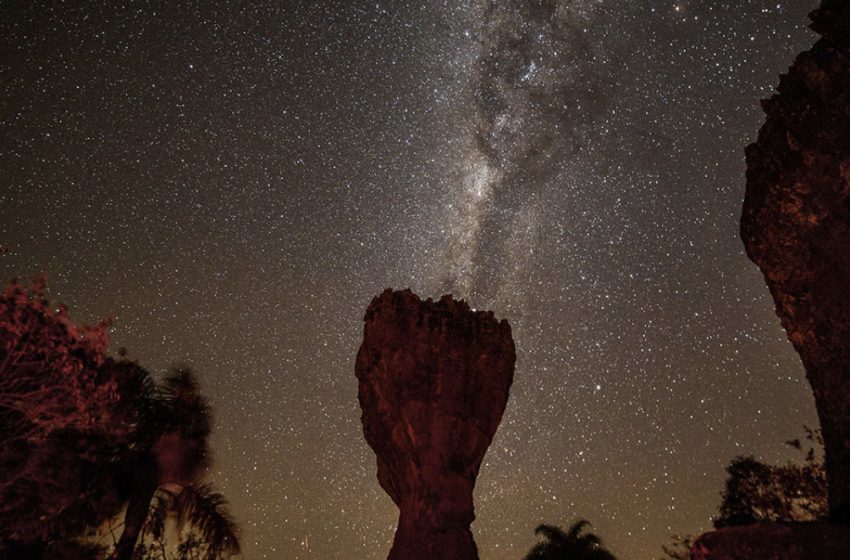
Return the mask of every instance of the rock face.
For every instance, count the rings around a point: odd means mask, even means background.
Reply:
[[[386,290],[372,301],[365,314],[364,339],[357,356],[356,369],[365,438],[377,455],[378,481],[400,509],[400,518],[389,560],[470,560],[479,558],[469,526],[474,519],[473,489],[482,459],[500,422],[507,401],[514,370],[515,350],[508,321],[497,322],[492,312],[472,311],[465,302],[445,296],[437,302],[421,300],[410,291]]]
[[[691,560],[836,560],[848,557],[850,549],[850,528],[818,522],[807,523],[771,523],[725,528],[704,534],[695,541],[691,549]]]
[[[825,442],[825,462],[829,487],[830,518],[844,523],[850,522],[850,3],[845,0],[824,0],[820,8],[812,13],[813,28],[823,36],[810,51],[801,53],[788,73],[781,78],[778,94],[762,103],[767,116],[756,143],[747,148],[747,187],[740,232],[749,257],[761,268],[776,305],[776,309],[789,338],[800,355],[813,390]]]

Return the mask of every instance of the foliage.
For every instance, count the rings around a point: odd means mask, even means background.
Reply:
[[[192,527],[194,534],[203,536],[203,544],[206,548],[209,558],[217,557],[224,552],[234,554],[239,552],[237,528],[227,509],[227,503],[223,496],[219,493],[208,483],[199,483],[185,488],[175,496],[178,528],[186,526]]]
[[[146,370],[128,360],[107,357],[107,320],[91,328],[72,324],[64,307],[50,305],[43,279],[39,279],[28,289],[13,281],[0,299],[0,558],[103,558],[107,552],[85,539],[87,532],[107,522],[111,525],[127,505],[120,539],[116,539],[112,558],[132,559],[141,530],[159,515],[163,527],[167,516],[175,516],[183,534],[193,544],[175,543],[185,558],[216,559],[239,549],[235,525],[226,510],[224,499],[202,480],[209,463],[208,439],[212,428],[210,409],[193,375],[186,368],[175,371],[157,384]],[[170,488],[170,500],[151,501],[155,493],[168,494]],[[162,535],[150,535],[154,541],[162,541]]]
[[[97,465],[107,460],[113,447],[120,442],[124,429],[115,419],[118,403],[117,383],[105,354],[108,342],[105,320],[94,326],[79,326],[70,321],[66,307],[52,305],[47,298],[44,278],[38,278],[30,288],[11,282],[0,297],[0,548],[25,547],[47,542],[81,530],[85,523],[105,509],[111,514],[110,494],[102,488],[103,477],[95,476]],[[96,504],[88,500],[96,494],[102,498]]]
[[[590,527],[590,522],[580,519],[572,524],[569,529],[565,531],[559,527],[545,524],[541,524],[535,530],[535,534],[544,538],[529,551],[523,560],[616,560],[614,556],[602,546],[600,538],[595,534],[584,531],[585,527]]]
[[[662,551],[663,555],[661,560],[690,560],[691,558],[690,552],[694,539],[693,535],[674,535],[671,539],[671,543],[662,546]]]
[[[240,552],[236,525],[229,513],[225,499],[208,483],[199,483],[174,491],[162,489],[157,491],[134,554],[138,560],[214,560],[230,557]],[[176,547],[170,547],[167,542],[169,519],[173,521],[178,540]]]
[[[135,484],[128,493],[128,512],[125,516],[124,530],[113,554],[115,560],[128,560],[132,558],[169,558],[170,551],[165,542],[167,520],[174,514],[180,536],[201,543],[202,550],[177,542],[185,554],[201,554],[210,560],[238,552],[239,547],[235,524],[226,509],[226,501],[202,478],[209,464],[208,440],[212,429],[211,412],[194,376],[189,369],[181,368],[168,375],[161,384],[153,388],[141,409],[137,438],[138,444],[126,468]]]
[[[763,521],[771,522],[786,521],[808,521],[826,518],[828,511],[826,477],[823,463],[815,451],[815,446],[822,446],[822,439],[818,431],[806,428],[807,449],[799,439],[786,442],[792,447],[803,453],[803,464],[767,465],[750,456],[737,456],[727,468],[728,476],[718,517],[714,521],[715,527],[745,525]]]
[[[94,326],[78,326],[71,321],[64,306],[52,307],[46,296],[46,288],[43,278],[38,278],[28,290],[16,282],[10,282],[0,300],[0,416],[3,440],[41,442],[59,430],[75,429],[80,431],[99,430],[110,431],[109,407],[117,398],[114,381],[99,376],[98,369],[104,362],[108,341],[107,327],[110,321],[104,320]]]

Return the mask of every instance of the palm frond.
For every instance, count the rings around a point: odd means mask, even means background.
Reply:
[[[551,557],[551,545],[546,542],[537,542],[523,559],[524,560],[546,560]]]
[[[596,534],[589,532],[583,532],[585,528],[592,526],[586,519],[579,519],[572,523],[567,531],[558,526],[542,524],[535,529],[535,534],[544,538],[534,546],[524,558],[524,560],[617,560],[614,556],[602,546],[601,540]]]
[[[203,482],[187,486],[176,496],[175,507],[177,517],[178,529],[188,524],[193,528],[208,547],[208,556],[215,557],[222,553],[237,554],[240,550],[237,525],[228,511],[228,505],[223,495],[216,491],[210,483]]]
[[[598,549],[589,552],[584,556],[584,560],[617,560],[615,556],[604,548],[596,548]]]
[[[572,523],[567,534],[567,539],[571,541],[575,541],[585,527],[590,527],[591,523],[585,519],[579,519]]]
[[[161,539],[165,532],[166,521],[169,513],[172,509],[174,504],[174,495],[166,490],[158,489],[154,494],[151,500],[147,516],[142,526],[141,535],[149,535],[155,540]],[[138,540],[142,541],[143,537]]]
[[[577,537],[574,541],[578,547],[586,549],[590,549],[601,545],[601,540],[598,536],[593,533],[586,533]]]
[[[163,388],[171,394],[199,394],[200,387],[196,377],[189,367],[183,366],[177,366],[166,375],[162,382]]]
[[[167,375],[162,381],[161,388],[164,400],[169,403],[177,426],[188,437],[194,439],[204,439],[212,432],[212,415],[208,401],[200,392],[198,381],[192,371],[187,368],[178,368]]]
[[[540,524],[535,529],[535,534],[544,538],[553,544],[564,545],[569,542],[567,535],[560,527],[547,524]]]

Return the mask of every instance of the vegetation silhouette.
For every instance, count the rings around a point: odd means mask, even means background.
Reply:
[[[211,415],[207,400],[200,393],[198,384],[190,369],[180,368],[169,374],[160,385],[146,384],[140,408],[141,414],[137,440],[139,444],[126,465],[122,480],[130,483],[123,494],[127,497],[127,511],[124,522],[124,529],[112,555],[113,560],[131,560],[142,537],[149,534],[158,542],[165,538],[164,523],[169,513],[177,513],[178,524],[182,526],[185,521],[190,521],[197,535],[206,545],[209,558],[216,558],[223,554],[236,554],[239,550],[235,524],[226,509],[224,499],[202,478],[209,464],[209,438],[212,428]]]
[[[124,358],[123,349],[117,359],[108,356],[107,320],[90,327],[72,323],[65,308],[48,301],[44,279],[39,277],[29,288],[13,281],[0,296],[0,559],[10,558],[127,559],[138,557],[141,535],[164,546],[164,519],[173,517],[189,542],[177,542],[177,558],[215,558],[239,552],[236,525],[228,514],[224,498],[202,479],[210,460],[208,441],[212,427],[211,412],[193,374],[186,367],[173,371],[159,384],[139,365]],[[111,548],[98,539],[98,528],[115,524],[125,505],[124,529]]]
[[[128,435],[125,423],[120,421],[122,405],[117,377],[121,372],[106,355],[108,319],[93,326],[78,325],[72,322],[65,307],[48,301],[45,277],[39,276],[28,287],[12,280],[0,295],[0,558],[77,557],[92,550],[69,541],[88,526],[113,515],[120,507],[108,477],[97,476],[115,457],[113,450],[122,446]]]
[[[602,546],[601,539],[593,533],[584,531],[585,527],[592,525],[587,520],[578,519],[566,531],[557,526],[542,524],[535,529],[535,534],[544,538],[535,545],[524,558],[524,560],[616,560],[615,556]]]
[[[671,542],[662,546],[662,556],[660,560],[691,560],[691,548],[695,539],[694,535],[687,534],[685,535],[675,535],[671,537]]]
[[[798,438],[785,443],[803,454],[802,464],[789,463],[782,465],[771,465],[763,463],[750,456],[737,456],[727,468],[728,475],[718,515],[713,521],[715,528],[746,525],[761,522],[782,522],[822,520],[828,518],[827,480],[823,461],[816,449],[822,448],[823,441],[819,431],[805,427],[808,445],[804,445]]]
[[[141,531],[139,541],[134,552],[134,558],[141,560],[213,560],[239,553],[239,545],[236,526],[227,509],[227,501],[210,483],[200,482],[182,488],[177,492],[161,489],[155,493],[148,517]],[[167,519],[172,516],[176,518],[176,528],[180,538],[173,555],[169,555],[169,548],[165,540]]]

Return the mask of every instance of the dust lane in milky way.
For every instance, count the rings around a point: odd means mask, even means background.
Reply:
[[[816,425],[812,399],[797,358],[786,342],[759,274],[745,258],[737,233],[744,178],[743,147],[753,140],[762,120],[758,100],[769,95],[796,53],[814,42],[805,17],[815,1],[507,1],[254,3],[247,7],[213,0],[199,4],[139,2],[129,6],[0,5],[0,246],[0,273],[6,278],[47,271],[53,292],[79,320],[114,315],[113,343],[156,372],[187,358],[194,364],[215,408],[215,477],[243,525],[247,558],[384,558],[393,535],[396,509],[374,479],[374,457],[362,437],[353,367],[367,302],[386,287],[410,287],[423,297],[449,291],[510,320],[518,350],[516,377],[506,412],[477,480],[474,532],[483,559],[516,560],[534,543],[533,526],[587,517],[612,550],[624,558],[653,559],[670,534],[703,531],[719,500],[725,466],[734,455],[753,453],[767,461],[786,460],[785,440],[801,435],[801,424]]]
[[[601,112],[614,87],[611,61],[603,51],[595,52],[590,31],[602,10],[598,2],[549,2],[530,4],[488,4],[470,21],[456,59],[461,71],[472,76],[460,91],[461,102],[470,109],[464,114],[467,145],[457,163],[459,167],[455,199],[447,206],[449,211],[443,218],[449,229],[445,261],[438,261],[443,278],[441,289],[464,297],[477,296],[484,301],[501,301],[516,293],[530,251],[536,246],[543,193],[558,194],[564,187],[564,180],[587,127]]]

